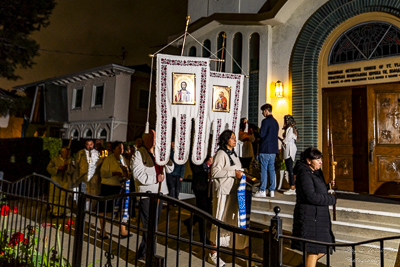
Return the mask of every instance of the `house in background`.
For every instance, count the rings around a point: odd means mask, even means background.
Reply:
[[[24,122],[23,109],[20,104],[25,103],[23,97],[20,92],[15,90],[11,92],[0,88],[0,138],[20,138],[22,135],[22,126]]]
[[[149,93],[149,81],[150,67],[143,65],[129,67],[113,64],[108,65],[56,77],[13,88],[23,90],[28,97],[32,99],[31,109],[26,114],[28,121],[25,133],[26,137],[44,136],[78,140],[82,138],[102,139],[107,142],[114,141],[131,141],[145,130]],[[151,126],[155,124],[155,89],[153,86],[150,117]]]
[[[67,108],[67,92],[65,86],[59,86],[52,83],[52,79],[47,79],[32,83],[14,87],[13,89],[22,91],[25,95],[29,103],[28,107],[22,111],[23,123],[21,126],[21,135],[18,137],[39,137],[43,136],[52,137],[63,137],[63,128],[65,123],[68,119]]]
[[[129,102],[131,83],[131,76],[134,72],[134,70],[123,66],[112,64],[71,74],[60,77],[52,81],[55,85],[67,87],[67,99],[68,121],[64,126],[65,131],[64,138],[69,139],[91,138],[96,139],[103,139],[107,141],[112,141],[117,140],[122,141],[126,141],[128,125],[128,118]]]

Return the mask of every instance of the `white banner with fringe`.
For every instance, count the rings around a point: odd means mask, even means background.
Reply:
[[[207,152],[207,145],[208,135],[207,124],[209,99],[207,91],[209,74],[209,58],[186,57],[158,54],[157,57],[157,91],[156,108],[157,112],[155,158],[158,165],[164,165],[169,161],[171,146],[171,136],[173,129],[173,118],[175,118],[175,146],[174,161],[178,164],[183,164],[187,162],[189,155],[191,144],[193,141],[192,159],[195,164],[202,164],[205,159]],[[195,124],[193,138],[192,135],[192,118]]]
[[[226,129],[232,130],[235,133],[237,141],[238,139],[242,101],[243,91],[244,75],[227,73],[215,72],[211,71],[210,76],[209,83],[212,101],[212,106],[209,118],[210,125],[212,124],[213,137],[211,150],[213,157],[216,153],[218,148],[218,139],[221,133]]]

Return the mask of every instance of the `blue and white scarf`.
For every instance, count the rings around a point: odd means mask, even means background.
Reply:
[[[129,208],[129,196],[128,195],[127,197],[123,199],[125,200],[124,202],[121,206],[122,198],[118,198],[116,204],[114,208],[114,213],[113,211],[114,218],[117,216],[118,212],[122,206],[122,211],[121,212],[123,217],[122,218],[122,222],[126,223],[128,221],[129,217],[129,212],[128,214]],[[127,180],[121,187],[120,194],[129,193],[130,193],[130,180]]]
[[[115,206],[113,214],[114,218],[117,216],[118,212],[122,206],[121,215],[122,213],[122,222],[126,223],[127,221],[128,223],[129,216],[129,212],[128,214],[129,208],[129,196],[127,196],[124,202],[121,206],[122,198],[118,198]],[[130,192],[130,180],[128,179],[121,185],[120,194],[128,193],[127,194],[131,193]],[[120,161],[121,165],[126,166],[121,155],[120,157]]]
[[[247,186],[245,173],[243,174],[239,185],[238,192],[239,214],[239,227],[242,228],[249,228],[250,224],[251,203],[252,193],[252,188],[249,186]]]

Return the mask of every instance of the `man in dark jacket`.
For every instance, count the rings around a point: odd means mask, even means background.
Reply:
[[[171,143],[172,150],[171,148],[170,158],[174,163],[174,169],[172,173],[167,173],[166,176],[167,184],[169,192],[169,196],[179,199],[180,189],[181,191],[181,185],[184,177],[185,171],[185,164],[181,165],[175,163],[173,159],[175,150],[174,152],[175,143],[173,140]]]
[[[274,197],[275,185],[276,181],[275,166],[275,156],[279,153],[278,144],[278,137],[279,125],[275,118],[272,115],[272,105],[267,103],[260,107],[265,118],[262,122],[261,126],[260,133],[261,142],[259,152],[259,157],[261,168],[261,184],[259,190],[253,195],[256,197],[266,197],[266,189],[268,180],[267,177],[267,171],[270,179],[270,183],[269,192],[270,197]]]
[[[192,189],[195,195],[196,201],[196,207],[202,210],[211,214],[211,197],[209,193],[209,178],[210,168],[213,162],[213,157],[208,154],[205,160],[202,165],[196,165],[190,160],[190,167],[192,171],[193,175],[192,182]],[[193,225],[197,223],[199,224],[200,241],[203,242],[204,238],[204,220],[197,216],[193,216]],[[189,233],[191,227],[190,222],[190,218],[183,221],[184,225],[186,226]],[[205,243],[210,244],[208,238]]]

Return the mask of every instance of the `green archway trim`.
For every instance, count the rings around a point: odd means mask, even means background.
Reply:
[[[293,115],[296,119],[297,125],[299,129],[300,140],[297,144],[299,151],[304,151],[304,149],[310,146],[318,147],[318,65],[319,55],[324,43],[330,34],[335,28],[348,19],[364,13],[375,12],[384,12],[395,16],[400,17],[400,1],[396,0],[331,0],[324,5],[315,12],[304,25],[298,37],[293,50],[291,61],[292,87],[292,105]]]

